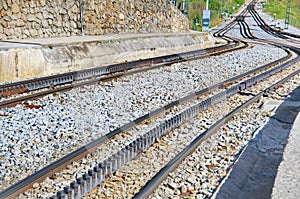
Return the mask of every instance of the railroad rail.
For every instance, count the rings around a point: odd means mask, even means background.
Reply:
[[[183,103],[200,96],[216,88],[227,88],[220,93],[203,101],[166,121],[131,143],[103,162],[86,173],[59,192],[51,198],[77,198],[85,194],[95,186],[104,180],[106,176],[114,172],[128,161],[153,144],[157,138],[167,134],[171,130],[197,115],[201,110],[205,110],[229,96],[233,95],[283,69],[294,63],[299,61],[299,55],[295,58],[279,66],[273,68],[261,74],[236,84],[236,81],[254,73],[268,69],[273,66],[286,61],[293,55],[287,50],[288,54],[287,56],[269,64],[263,66],[210,87],[204,89],[184,97],[139,118],[80,148],[68,155],[51,164],[39,171],[11,186],[0,193],[0,198],[10,198],[15,197],[29,188],[36,182],[40,181],[65,167],[69,163],[77,160],[96,150],[99,145],[118,134],[123,132],[148,119],[178,104]],[[95,69],[84,70],[90,72],[84,73],[84,71],[69,73],[70,79],[66,78],[62,75],[58,75],[47,80],[42,80],[38,83],[29,84],[25,83],[26,87],[22,86],[17,83],[12,83],[10,87],[4,87],[8,90],[2,90],[2,96],[6,96],[20,92],[29,91],[63,84],[67,84],[92,77],[113,73],[140,67],[142,66],[162,63],[164,64],[176,61],[189,59],[204,55],[206,51],[204,52],[200,50],[195,54],[181,54],[157,58],[160,62],[150,59],[134,62],[137,65],[130,65],[131,63],[120,64],[111,66],[111,70],[106,67],[102,67]],[[195,148],[196,145],[202,142],[204,138],[213,133],[219,126],[218,122],[203,135],[195,141],[195,145],[185,149],[180,156],[178,154],[176,161],[180,161]],[[156,182],[151,180],[145,185],[149,188],[143,188],[137,198],[143,197],[150,193],[159,181]],[[224,37],[229,41],[231,39],[224,35],[238,22],[234,21],[228,26],[224,30],[220,30],[216,35]],[[228,120],[234,114],[246,106],[253,102],[250,100],[242,106],[228,115],[223,121]],[[240,48],[237,42],[233,42],[234,47],[231,49],[226,45],[222,46],[224,51]],[[155,178],[161,179],[162,174],[157,174]],[[216,54],[221,53],[214,50],[210,53]],[[68,89],[72,89],[75,85],[69,85]],[[260,96],[268,90],[264,90],[259,94]],[[293,73],[295,75],[299,73],[299,70]],[[60,80],[64,83],[53,81]],[[268,89],[274,88],[275,86],[270,87]],[[90,83],[94,81],[90,80]]]
[[[257,1],[254,1],[248,5],[247,8],[253,19],[255,20],[259,27],[267,33],[274,36],[294,43],[300,44],[300,41],[292,38],[300,38],[300,35],[298,35],[290,33],[280,31],[273,28],[267,24],[257,12],[255,9],[255,2]],[[293,50],[299,51],[299,49],[292,46],[290,46],[288,47],[295,49]]]
[[[282,30],[278,29],[272,27],[267,24],[257,12],[255,9],[255,3],[258,1],[255,1],[250,4],[249,5],[247,9],[249,9],[252,13],[253,14],[256,16],[256,20],[257,19],[261,22],[260,24],[264,26],[266,29],[267,30],[273,33],[274,33],[279,36],[285,36],[285,35],[290,37],[293,38],[299,39],[300,37],[300,35],[288,32],[280,31]],[[285,38],[287,38],[286,36]]]
[[[185,148],[179,153],[164,167],[150,180],[140,190],[133,198],[136,199],[146,198],[150,196],[154,191],[167,177],[184,159],[190,155],[197,149],[199,145],[209,137],[216,133],[218,129],[232,118],[236,114],[241,111],[248,106],[254,103],[261,97],[266,93],[272,90],[298,74],[300,73],[300,68],[298,70],[272,85],[260,92],[250,99],[235,109],[215,123],[203,133],[197,137]],[[299,61],[299,57],[296,59]]]
[[[225,98],[233,95],[276,73],[300,60],[299,56],[286,63],[281,65],[261,74],[251,78],[227,89],[205,100],[173,117],[169,119],[132,142],[128,145],[96,166],[91,170],[90,170],[75,181],[52,197],[53,199],[62,197],[73,198],[77,198],[82,196],[105,179],[105,176],[113,174],[116,171],[122,166],[155,143],[155,140],[168,134],[169,132],[198,115],[200,111],[204,111],[209,107],[224,100]],[[135,198],[144,198],[154,190],[154,184],[150,181],[149,187],[151,187],[150,191],[145,195],[142,188],[142,195],[138,194]],[[174,159],[178,161],[182,160],[185,157],[181,154],[191,153],[192,149],[186,149]],[[212,133],[206,133],[200,137],[204,139]],[[157,179],[161,179],[156,183],[158,184],[162,181],[161,176],[159,173]],[[228,118],[220,120],[221,123],[229,119]],[[219,125],[213,127],[214,132],[219,126]],[[204,140],[200,140],[197,144],[201,143]],[[299,69],[293,76],[299,73]],[[171,162],[167,167],[174,164]],[[198,145],[195,145],[191,148],[193,149]],[[261,92],[259,96],[260,96],[265,92]],[[239,111],[242,108],[238,108]],[[235,114],[238,111],[234,111]],[[176,168],[172,166],[171,168]],[[254,102],[256,98],[252,102]]]
[[[0,96],[5,97],[25,92],[40,91],[23,96],[0,101],[0,108],[6,107],[10,107],[28,100],[30,100],[45,96],[53,93],[67,91],[76,88],[97,83],[100,81],[105,81],[125,75],[127,75],[165,66],[180,62],[218,55],[224,53],[248,47],[248,43],[236,40],[231,40],[231,42],[225,45],[188,52],[152,58],[146,59],[125,63],[89,69],[73,72],[34,79],[0,85]],[[133,71],[130,69],[137,69]],[[46,88],[50,89],[42,90]]]
[[[163,56],[153,58],[143,59],[135,61],[99,67],[88,69],[72,72],[49,76],[33,79],[10,83],[0,85],[0,97],[7,97],[12,95],[19,94],[26,92],[34,91],[39,89],[48,88],[52,89],[58,86],[76,83],[76,82],[88,79],[119,72],[126,71],[132,69],[158,64],[170,64],[182,61],[190,60],[202,57],[217,55],[221,53],[228,52],[242,48],[248,47],[244,45],[239,46],[239,42],[231,40],[232,42],[224,45],[182,53]]]
[[[253,78],[243,83],[238,84],[230,89],[228,87],[235,82],[247,76],[267,69],[279,63],[282,63],[292,57],[291,53],[288,53],[288,55],[278,60],[260,67],[258,68],[220,83],[204,89],[184,97],[158,109],[135,120],[123,126],[92,142],[87,145],[80,148],[68,155],[49,165],[41,170],[22,180],[0,193],[0,198],[15,197],[32,186],[34,182],[40,181],[48,176],[49,176],[62,169],[71,162],[75,161],[84,157],[88,154],[93,152],[100,145],[118,134],[128,130],[136,125],[169,109],[174,106],[188,101],[205,94],[212,90],[219,88],[228,88],[225,92],[211,98],[201,103],[201,106],[198,107],[199,110],[205,110],[209,106],[211,106],[215,103],[219,102],[220,99],[224,99],[224,95],[231,95],[255,83]],[[65,192],[69,192],[71,190],[75,191],[84,181],[83,179],[91,180],[92,179],[86,176],[96,175],[96,171],[103,169],[106,171],[114,171],[113,167],[112,169],[103,167],[108,164],[103,164],[98,168],[94,168],[94,173],[91,171],[81,179],[71,184],[69,188],[66,188]],[[175,119],[173,118],[163,126],[158,127],[146,136],[148,136],[154,132],[161,132],[156,135],[162,135],[162,129],[167,132],[183,122],[183,119]],[[136,147],[137,141],[139,144],[141,140],[137,140],[135,143],[127,146],[126,154],[133,146]],[[190,113],[185,113],[184,119],[191,117],[198,111],[193,111]],[[274,72],[283,69],[281,65],[270,70]],[[110,162],[114,162],[116,158],[119,158],[121,152],[108,161]],[[146,142],[152,142],[156,139],[152,138]],[[88,189],[89,184],[83,189]],[[105,174],[100,177],[104,179]],[[81,195],[83,191],[78,194]],[[265,77],[261,76],[260,79]],[[177,124],[174,126],[174,122]],[[62,193],[58,193],[59,196]]]
[[[219,128],[225,123],[229,121],[233,116],[251,104],[255,103],[256,101],[266,93],[276,88],[281,84],[300,73],[300,69],[299,69],[291,74],[272,85],[260,92],[250,99],[225,116],[214,124],[203,133],[193,140],[191,144],[189,145],[179,153],[164,167],[150,180],[140,190],[133,198],[146,198],[151,195],[154,191],[167,177],[184,159],[193,153],[204,140],[216,133]],[[254,5],[252,2],[247,8],[250,12],[253,17],[263,30],[271,34],[279,37],[287,40],[287,36],[282,36],[282,31],[276,31],[268,26],[257,13],[254,9]],[[244,38],[253,39],[259,39],[253,36],[248,25],[244,20],[244,17],[237,17],[236,21],[238,21],[240,28],[241,34]],[[298,55],[296,61],[300,61],[299,55],[299,49],[292,46],[287,46],[298,52]],[[265,43],[271,43],[277,46],[285,46],[279,43],[269,42]],[[298,36],[292,35],[287,34],[285,35],[293,36],[298,38]]]

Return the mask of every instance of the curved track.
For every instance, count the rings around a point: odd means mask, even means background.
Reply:
[[[113,155],[94,168],[61,191],[56,194],[53,198],[78,198],[86,193],[105,179],[105,176],[110,175],[127,162],[154,143],[156,139],[166,134],[173,129],[197,115],[199,111],[204,110],[227,97],[233,95],[281,70],[298,61],[299,61],[299,55],[295,58],[285,63],[292,56],[289,52],[289,55],[272,63],[266,65],[197,92],[184,97],[139,118],[82,147],[77,150],[42,169],[0,193],[0,198],[6,198],[15,197],[29,188],[36,182],[40,181],[65,167],[72,162],[82,158],[96,150],[102,143],[118,134],[126,131],[138,124],[165,111],[179,104],[185,103],[189,101],[205,94],[210,90],[217,88],[226,88],[226,90],[205,100],[164,122]],[[2,96],[48,87],[54,85],[67,84],[93,76],[97,76],[153,64],[169,64],[183,60],[194,59],[203,56],[207,56],[205,53],[217,54],[224,51],[231,51],[241,48],[238,44],[237,40],[227,37],[226,34],[232,27],[238,23],[241,28],[241,34],[246,38],[251,39],[255,39],[250,30],[249,26],[245,23],[244,18],[249,10],[244,10],[240,16],[230,23],[223,29],[218,31],[215,35],[223,38],[229,42],[233,42],[233,44],[210,49],[197,51],[175,55],[140,61],[136,62],[110,66],[73,73],[51,77],[47,80],[42,78],[36,81],[40,83],[32,83],[25,81],[21,84],[15,83],[8,85],[2,87]],[[179,154],[150,181],[145,186],[135,197],[138,198],[143,198],[149,195],[169,173],[205,139],[219,128],[220,124],[228,120],[237,112],[254,101],[261,96],[268,90],[274,88],[277,84],[266,89],[222,119],[203,134],[197,138],[184,150]],[[76,86],[71,84],[63,88],[52,89],[56,92],[67,89],[70,89]],[[261,71],[265,72],[260,74],[239,83],[236,82]],[[282,80],[280,83],[295,75],[300,72],[298,69],[288,77]],[[88,82],[90,83],[101,80],[95,79]],[[47,91],[41,95],[49,94]],[[86,84],[85,82],[79,85]]]
[[[16,184],[0,193],[0,198],[5,198],[9,196],[15,196],[21,193],[31,187],[35,182],[40,181],[45,178],[66,167],[69,163],[80,159],[88,154],[93,153],[101,144],[115,136],[126,131],[143,122],[150,118],[160,114],[165,111],[177,105],[185,103],[189,101],[205,94],[214,89],[227,87],[239,80],[247,76],[266,70],[286,61],[292,57],[291,52],[287,51],[288,55],[278,60],[255,69],[244,74],[239,75],[235,77],[220,83],[191,94],[173,102],[141,117],[136,119],[128,124],[124,125],[117,129],[94,141],[89,144],[78,149],[70,154],[59,160],[49,165],[41,170],[26,178],[20,181]],[[209,106],[211,102],[205,102],[202,106]]]
[[[73,72],[39,78],[0,85],[0,97],[5,98],[14,95],[36,91],[33,94],[29,93],[28,95],[11,99],[3,99],[0,102],[0,107],[4,107],[11,106],[24,101],[44,96],[52,93],[66,91],[76,87],[96,83],[100,81],[115,78],[120,76],[126,74],[128,70],[135,69],[139,69],[142,71],[167,65],[184,61],[202,58],[236,50],[247,47],[246,43],[241,45],[238,41],[234,41],[225,45],[183,53],[164,56],[146,59],[131,62],[100,67]]]
[[[238,107],[213,125],[207,130],[195,139],[194,138],[193,142],[178,154],[150,180],[146,184],[133,198],[146,198],[150,196],[155,190],[167,177],[171,172],[175,170],[181,162],[195,151],[199,145],[218,130],[221,126],[232,118],[235,114],[251,104],[255,102],[262,96],[269,91],[277,88],[281,84],[300,73],[300,68],[279,81],[260,92],[249,100]],[[229,31],[231,26],[232,28],[237,22],[241,30],[240,31],[241,35],[245,38],[249,39],[253,39],[261,41],[268,43],[274,44],[274,42],[269,42],[265,40],[259,39],[252,34],[248,25],[244,20],[246,14],[250,12],[252,16],[256,21],[262,29],[268,33],[283,39],[288,39],[289,41],[296,42],[290,38],[286,37],[285,35],[293,36],[297,38],[299,37],[296,35],[290,34],[283,34],[279,31],[276,31],[268,26],[257,13],[254,9],[254,2],[252,2],[241,14],[224,29],[224,34],[221,34],[222,30],[215,33],[215,36],[222,36]],[[286,45],[279,43],[275,43],[276,46],[283,47],[288,47],[293,49],[297,54],[297,58],[293,62],[288,64],[283,64],[286,66],[299,61],[299,49],[290,45]],[[249,79],[250,84],[240,85],[239,89],[243,89],[250,85],[253,85],[256,80]]]
[[[129,74],[136,73],[155,68],[161,67],[175,63],[212,56],[245,48],[248,46],[245,42],[241,46],[237,40],[226,45],[224,45],[205,49],[189,52],[153,58],[151,59],[142,60],[121,64],[102,67],[63,74],[29,80],[18,82],[0,85],[0,96],[5,97],[12,95],[38,90],[39,91],[24,96],[0,101],[0,108],[12,106],[25,101],[37,98],[57,92],[61,92],[86,85],[94,84],[100,81],[108,80]],[[137,68],[139,69],[132,72],[127,70],[133,69]],[[46,88],[46,90],[41,90]]]
[[[269,91],[272,90],[296,75],[300,73],[300,69],[299,69],[283,79],[269,87],[260,92],[249,100],[241,105],[211,126],[211,127],[199,136],[194,139],[191,144],[190,144],[183,150],[164,167],[149,181],[146,184],[133,198],[135,199],[146,198],[150,196],[154,191],[180,163],[197,149],[199,145],[212,135],[217,132],[217,131],[222,125],[228,121],[237,113],[251,104],[256,102],[259,98]],[[300,60],[298,56],[297,61]]]

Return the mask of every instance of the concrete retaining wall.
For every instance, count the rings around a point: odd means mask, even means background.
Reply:
[[[48,44],[26,47],[19,48],[15,47],[3,48],[0,51],[0,82],[5,82],[49,75],[89,68],[108,65],[115,63],[119,63],[156,56],[178,53],[197,49],[212,46],[214,42],[213,38],[206,33],[198,33],[196,34],[172,34],[161,36],[158,35],[154,36],[134,38],[112,39],[98,41],[79,43],[71,43],[63,45]]]
[[[85,34],[86,35],[100,35],[112,33],[135,33],[168,32],[183,32],[188,30],[188,19],[183,15],[167,0],[82,0],[82,13],[79,0],[0,0],[0,39],[4,40],[9,39],[40,38],[73,36]]]

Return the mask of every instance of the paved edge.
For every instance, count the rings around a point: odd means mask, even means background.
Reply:
[[[299,112],[291,130],[287,145],[284,151],[283,157],[283,161],[280,163],[277,175],[275,181],[272,194],[272,199],[279,199],[284,198],[289,199],[300,198],[300,173],[299,175],[300,167],[300,150],[299,146],[300,140],[300,112]],[[300,97],[299,100],[300,102]]]
[[[51,45],[52,47],[57,46],[72,45],[84,43],[97,43],[113,41],[128,40],[134,40],[144,38],[165,37],[182,36],[186,36],[199,35],[203,36],[205,35],[209,35],[209,33],[205,32],[189,31],[184,33],[156,33],[134,34],[112,34],[100,35],[90,36],[92,35],[84,36],[75,36],[65,37],[43,38],[24,39],[12,40],[0,40],[0,49],[15,48],[38,47],[47,46]]]
[[[246,199],[271,198],[273,187],[279,166],[282,160],[285,148],[288,142],[289,136],[294,122],[299,112],[300,86],[290,94],[290,95],[278,108],[275,115],[268,121],[266,123],[252,141],[246,146],[237,160],[228,173],[227,177],[223,180],[221,184],[212,197],[212,198],[225,199],[233,198]],[[290,187],[283,188],[281,184],[279,186],[279,190],[285,189],[288,193]],[[291,193],[291,198],[295,198],[295,192]],[[287,198],[286,195],[281,195],[285,197],[277,197],[280,198]],[[296,189],[297,184],[294,184],[294,189]],[[294,165],[300,168],[300,164]],[[294,173],[291,177],[295,178]],[[286,182],[291,183],[288,179]],[[288,163],[289,165],[294,163]],[[283,175],[286,175],[285,171]],[[297,141],[295,141],[296,146]]]
[[[0,82],[4,83],[8,82],[24,80],[39,77],[49,76],[55,74],[59,74],[86,69],[94,68],[144,59],[175,54],[207,48],[215,46],[215,39],[206,33],[192,31],[185,33],[140,34],[123,34],[95,36],[82,36],[58,38],[53,38],[16,41],[18,40],[0,41]],[[221,46],[226,43],[219,43]]]

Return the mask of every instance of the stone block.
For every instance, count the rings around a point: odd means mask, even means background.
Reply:
[[[8,7],[11,7],[12,3],[12,1],[10,0],[6,0],[7,2]]]
[[[28,14],[27,21],[31,22],[36,21],[36,17],[34,15],[30,14],[29,16]]]
[[[50,13],[48,13],[52,10],[50,8],[49,12],[45,12],[43,13],[44,19],[53,19],[53,15]]]
[[[27,37],[31,36],[30,35],[30,33],[28,29],[26,29],[25,28],[24,33],[26,36]]]
[[[24,27],[25,26],[25,22],[21,19],[18,19],[17,22],[16,26],[19,27]]]
[[[49,29],[49,25],[48,20],[44,20],[46,19],[42,20],[42,27],[47,29],[48,27]]]
[[[86,27],[85,32],[86,35],[95,35],[111,33],[125,33],[148,32],[183,31],[188,30],[188,21],[182,14],[173,7],[161,2],[144,0],[132,2],[132,1],[93,1],[84,2],[83,11],[83,25]],[[26,1],[12,0],[0,0],[0,15],[1,19],[0,24],[3,30],[7,28],[19,27],[23,27],[24,31],[27,29],[27,34],[24,33],[24,37],[28,36],[29,29],[41,30],[43,34],[39,31],[38,36],[51,36],[50,29],[52,33],[52,26],[55,26],[56,30],[53,29],[58,35],[72,35],[76,34],[81,35],[81,33],[78,29],[80,26],[80,16],[79,1],[67,0],[62,1],[60,0],[47,1],[47,0]],[[12,32],[11,35],[7,35],[7,39],[15,37]],[[67,26],[59,29],[63,24]],[[32,25],[33,21],[35,25]]]
[[[65,15],[66,13],[67,15],[67,10],[65,8],[61,8],[60,10],[59,8],[59,14]]]
[[[79,13],[80,11],[79,12],[79,7],[76,6],[78,5],[75,5],[69,10],[73,13]]]
[[[18,5],[14,3],[13,5],[12,3],[12,8],[11,9],[13,14],[15,14],[21,11],[20,10],[20,9]]]
[[[46,0],[40,0],[39,3],[40,1],[40,6],[43,7],[46,5]]]
[[[71,27],[75,29],[77,28],[77,26],[76,22],[72,21],[71,22]]]
[[[6,0],[2,0],[2,6],[4,10],[7,10],[8,8],[7,1]]]
[[[38,12],[36,15],[37,19],[41,20],[45,19],[44,18],[41,12]]]
[[[30,0],[29,5],[31,8],[35,8],[36,6],[36,1],[31,1]]]
[[[11,17],[7,15],[3,17],[2,16],[2,20],[7,21],[5,22],[10,22],[11,21]]]
[[[38,36],[38,34],[37,30],[33,29],[30,29],[29,31],[31,36],[34,37]]]

